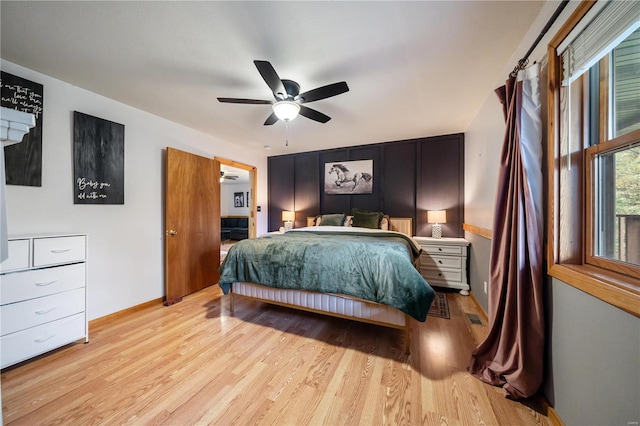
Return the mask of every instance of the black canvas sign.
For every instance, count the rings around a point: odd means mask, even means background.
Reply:
[[[74,119],[74,204],[124,204],[124,125],[85,114],[75,111]]]

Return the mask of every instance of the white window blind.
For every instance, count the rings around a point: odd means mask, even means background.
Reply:
[[[571,33],[558,49],[558,53],[562,55],[563,69],[563,85],[568,85],[586,71],[594,64],[616,47],[622,41],[640,26],[640,1],[634,0],[601,0],[597,3],[605,2],[604,5],[590,23],[576,34]]]

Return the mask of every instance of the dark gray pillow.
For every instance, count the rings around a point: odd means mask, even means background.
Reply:
[[[326,215],[322,215],[322,218],[319,226],[343,226],[345,215],[343,214],[324,214]]]

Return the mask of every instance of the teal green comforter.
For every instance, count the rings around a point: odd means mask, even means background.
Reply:
[[[282,289],[300,289],[317,292],[345,294],[394,307],[420,321],[424,321],[436,294],[415,268],[414,264],[420,253],[402,234],[388,233],[364,234],[302,231],[291,231],[281,235],[273,235],[256,239],[243,240],[232,246],[220,268],[220,286],[226,295],[233,282],[244,281]]]

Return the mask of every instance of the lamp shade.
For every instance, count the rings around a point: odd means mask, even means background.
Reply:
[[[295,212],[293,211],[282,211],[282,221],[287,222],[293,222],[295,219]]]
[[[435,211],[427,211],[427,222],[430,223],[446,223],[446,210],[439,210]]]
[[[298,103],[291,101],[280,101],[272,104],[272,108],[277,117],[282,120],[287,121],[293,120],[298,114],[300,110],[300,106]]]

